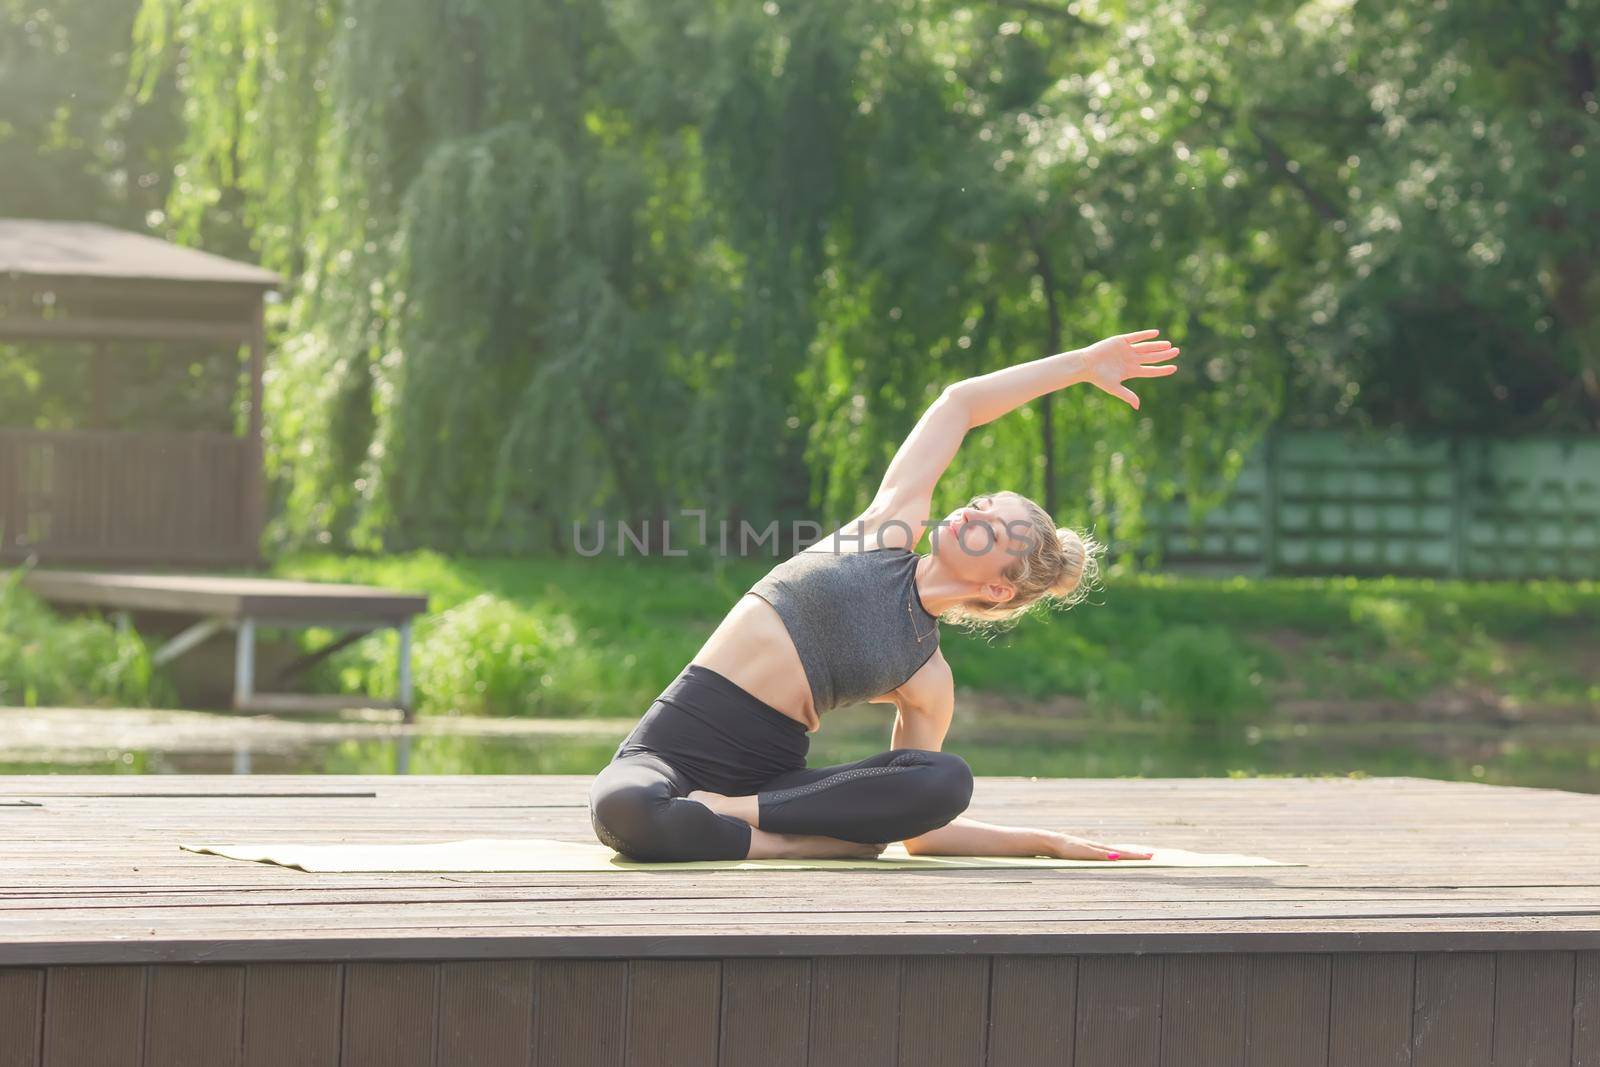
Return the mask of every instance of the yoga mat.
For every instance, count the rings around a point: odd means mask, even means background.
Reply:
[[[182,850],[240,860],[269,863],[312,873],[551,872],[627,870],[656,871],[691,870],[848,870],[1044,868],[1254,867],[1303,865],[1238,854],[1193,852],[1172,848],[1156,848],[1151,860],[1090,861],[1027,857],[910,856],[900,842],[889,845],[877,860],[777,859],[645,863],[628,860],[604,845],[525,838],[464,840],[438,843],[384,844],[179,844]]]

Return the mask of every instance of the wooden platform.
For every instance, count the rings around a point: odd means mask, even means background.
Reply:
[[[24,574],[23,583],[35,595],[52,604],[94,608],[110,614],[138,618],[140,612],[191,617],[196,620],[152,653],[155,664],[163,665],[226,630],[236,634],[234,683],[231,703],[234,710],[271,713],[328,712],[359,706],[397,708],[409,722],[414,714],[411,665],[412,617],[427,611],[427,596],[365,585],[223,575],[123,573],[33,569]],[[317,662],[371,632],[394,627],[400,638],[395,694],[360,696],[261,691],[256,676],[256,633],[258,627],[325,627],[346,631],[339,639],[289,665],[273,682],[283,685]]]
[[[1600,1065],[1600,796],[1416,780],[978,780],[972,817],[1208,851],[1239,851],[1309,864],[1295,868],[871,872],[614,872],[591,874],[317,875],[179,852],[178,840],[434,841],[487,836],[544,836],[589,841],[585,777],[259,777],[0,777],[0,1063],[268,1064],[996,1064],[1153,1065]]]
[[[253,618],[262,623],[315,621],[321,623],[347,621],[396,625],[427,609],[427,596],[365,585],[225,575],[120,573],[35,569],[25,575],[23,584],[38,597],[53,603],[99,607],[108,610],[150,610],[233,619]]]

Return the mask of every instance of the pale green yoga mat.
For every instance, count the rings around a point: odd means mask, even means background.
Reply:
[[[464,840],[438,843],[394,844],[181,844],[180,849],[235,859],[269,863],[313,873],[558,872],[624,870],[660,871],[683,870],[884,870],[944,868],[1097,868],[1302,866],[1246,855],[1196,852],[1157,847],[1151,860],[1096,861],[1011,857],[910,856],[900,843],[891,844],[877,860],[763,860],[642,863],[627,860],[608,847],[594,844],[525,838]]]

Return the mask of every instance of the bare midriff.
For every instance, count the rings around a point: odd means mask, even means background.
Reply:
[[[814,708],[808,679],[796,648],[780,616],[767,601],[753,594],[745,594],[734,606],[690,662],[713,670],[755,697],[803,725],[813,734],[821,724]]]

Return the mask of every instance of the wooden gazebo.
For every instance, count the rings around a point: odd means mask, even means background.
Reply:
[[[85,222],[0,219],[0,341],[89,343],[95,363],[88,426],[71,429],[0,428],[0,560],[69,563],[257,565],[265,506],[262,444],[263,300],[281,279],[270,271],[130,232]],[[197,342],[248,347],[249,407],[246,434],[162,429],[112,430],[105,427],[107,363],[117,342]]]

